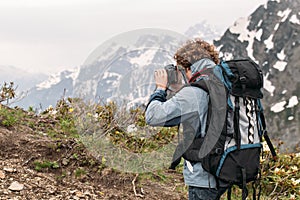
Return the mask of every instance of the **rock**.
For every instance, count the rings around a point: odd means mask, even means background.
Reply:
[[[80,198],[84,198],[84,196],[85,196],[82,192],[78,191],[76,192],[76,196]]]
[[[62,164],[66,166],[67,164],[68,166],[69,160],[65,158],[62,160]]]
[[[6,167],[5,167],[2,169],[6,172],[12,173],[17,171],[15,170],[17,169]]]
[[[72,198],[72,199],[77,200],[81,199],[80,198],[76,196],[75,196],[73,197]]]
[[[15,181],[13,182],[12,182],[8,189],[12,191],[19,191],[23,190],[24,186],[25,185],[18,183],[20,182]]]
[[[3,170],[2,172],[0,169],[0,179],[4,179],[5,178],[5,174]]]
[[[3,193],[4,195],[8,195],[9,194],[8,190],[4,190]]]
[[[87,190],[87,191],[84,192],[84,195],[87,196],[91,196],[93,194],[89,193],[91,192]]]
[[[74,194],[78,191],[76,190],[71,190],[70,193],[72,194]]]

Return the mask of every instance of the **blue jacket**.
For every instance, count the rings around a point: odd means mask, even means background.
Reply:
[[[200,135],[203,136],[205,135],[207,113],[208,109],[208,103],[209,99],[208,94],[203,90],[192,86],[190,87],[185,87],[182,89],[174,96],[168,100],[166,98],[166,92],[163,90],[156,90],[151,96],[145,115],[147,124],[154,126],[175,126],[179,124],[183,124],[183,134],[185,134],[185,124],[193,124],[196,136]],[[216,182],[213,176],[204,170],[200,162],[196,163],[191,163],[185,160],[183,173],[185,182],[186,185],[198,187],[216,188]],[[191,68],[192,74],[194,74],[202,69],[206,67],[211,67],[216,66],[214,62],[206,58],[200,60],[192,65]]]

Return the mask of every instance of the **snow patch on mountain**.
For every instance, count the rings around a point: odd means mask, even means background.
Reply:
[[[297,96],[293,96],[288,100],[288,105],[286,100],[285,102],[285,100],[277,103],[273,105],[270,109],[272,112],[277,113],[281,112],[285,110],[285,108],[292,108],[299,104],[298,98]],[[290,120],[294,119],[294,117],[289,115],[288,120]]]
[[[283,50],[279,53],[277,53],[277,58],[280,60],[284,60],[286,56],[284,52],[284,49],[281,49]]]
[[[41,90],[51,88],[51,86],[58,84],[61,80],[60,75],[60,73],[58,74],[49,75],[51,76],[45,81],[36,85],[37,90]]]
[[[298,24],[300,25],[300,21],[295,14],[291,16],[290,21],[291,23]]]
[[[283,111],[285,108],[285,106],[287,102],[286,101],[283,101],[279,102],[272,106],[272,107],[269,109],[275,113],[277,113]]]
[[[285,102],[285,100],[277,103],[272,106],[270,110],[275,113],[278,113],[284,110],[286,109],[284,108],[291,108],[295,106],[299,103],[298,98],[297,96],[293,96],[288,100],[288,105],[286,100]],[[290,116],[289,119],[290,120],[294,118],[290,118],[293,116]]]
[[[80,67],[77,67],[69,70],[70,72],[71,73],[67,75],[66,78],[70,78],[75,82],[74,80],[76,80],[78,76],[80,71]]]
[[[70,79],[75,80],[77,77],[79,72],[79,68],[73,68],[75,69],[66,70],[50,75],[50,77],[46,80],[45,81],[40,83],[36,85],[36,89],[39,90],[48,89],[55,85],[59,83],[64,79]]]
[[[131,58],[129,60],[130,63],[140,66],[145,66],[151,64],[157,52],[157,49],[150,49],[146,51],[145,52],[140,54],[139,56]]]
[[[259,29],[256,34],[255,37],[258,41],[261,41],[261,37],[263,33],[263,30],[261,29]]]
[[[273,35],[272,33],[268,39],[264,41],[264,43],[266,46],[266,47],[268,50],[273,48],[274,46],[273,39]]]
[[[280,71],[284,71],[288,63],[284,61],[277,61],[274,65],[273,67],[278,70]]]
[[[239,37],[238,38],[241,42],[246,41],[248,40],[249,36],[248,34],[249,32],[247,28],[247,27],[249,23],[249,22],[248,18],[239,18],[234,24],[234,25],[229,28],[230,32],[234,34],[239,34]]]
[[[294,119],[294,116],[289,116],[288,119],[290,121]]]
[[[269,73],[267,73],[265,77],[264,75],[264,89],[265,89],[269,92],[272,97],[274,93],[274,92],[276,88],[277,87],[273,86],[271,81],[269,80],[268,79]]]
[[[258,63],[259,63],[255,58],[253,55],[253,45],[255,38],[259,40],[261,40],[262,30],[257,31],[253,30],[254,31],[249,31],[248,28],[247,28],[250,22],[250,17],[246,18],[241,18],[237,20],[234,24],[234,25],[229,28],[229,31],[234,34],[239,34],[238,40],[239,40],[242,42],[247,41],[248,43],[247,49],[248,55],[250,58]]]
[[[113,72],[109,72],[108,71],[104,72],[102,79],[102,80],[106,80],[106,82],[107,84],[112,86],[113,87],[117,87],[121,78],[122,78],[122,75],[118,73]],[[112,90],[108,88],[107,90],[110,91]]]
[[[278,11],[277,15],[280,17],[282,17],[281,22],[282,22],[286,21],[289,16],[289,14],[293,11],[289,8],[284,11]]]
[[[280,25],[281,24],[277,23],[274,28],[274,31],[277,31]]]
[[[292,96],[289,100],[289,102],[287,106],[286,105],[287,108],[291,108],[295,106],[299,103],[298,98],[297,96]]]
[[[104,79],[116,77],[120,78],[122,76],[120,74],[112,72],[107,72],[107,71],[103,73],[103,77],[102,78]]]

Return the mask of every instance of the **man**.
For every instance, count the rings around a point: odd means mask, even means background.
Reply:
[[[145,115],[147,124],[154,126],[174,126],[179,124],[183,124],[183,134],[185,134],[189,131],[187,127],[193,127],[190,129],[195,130],[194,137],[203,137],[205,134],[209,98],[207,93],[203,90],[197,87],[184,87],[174,96],[168,100],[166,99],[167,93],[168,77],[165,69],[155,71],[154,76],[157,88],[151,96]],[[205,68],[213,67],[219,63],[218,52],[216,51],[214,46],[200,39],[196,39],[187,42],[185,45],[178,49],[174,56],[178,66],[181,66],[184,70],[187,78],[191,81],[197,81],[197,76],[198,72]],[[185,184],[189,186],[189,200],[212,200],[219,199],[218,194],[216,181],[213,175],[210,174],[203,169],[200,162],[191,162],[185,159],[183,172]]]

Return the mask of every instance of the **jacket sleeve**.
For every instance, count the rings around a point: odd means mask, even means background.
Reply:
[[[150,103],[154,100],[161,101],[159,102],[164,102],[168,99],[166,99],[167,94],[165,90],[159,89],[157,89],[150,97],[149,103],[148,103],[147,107],[148,107]]]
[[[196,115],[201,115],[201,110],[199,111],[200,106],[199,103],[203,103],[203,104],[208,102],[208,97],[207,93],[200,89],[195,87],[185,87],[180,90],[177,94],[170,99],[166,101],[166,92],[162,90],[157,90],[151,95],[150,100],[145,113],[146,123],[153,126],[165,126],[165,127],[177,125],[189,118]]]

